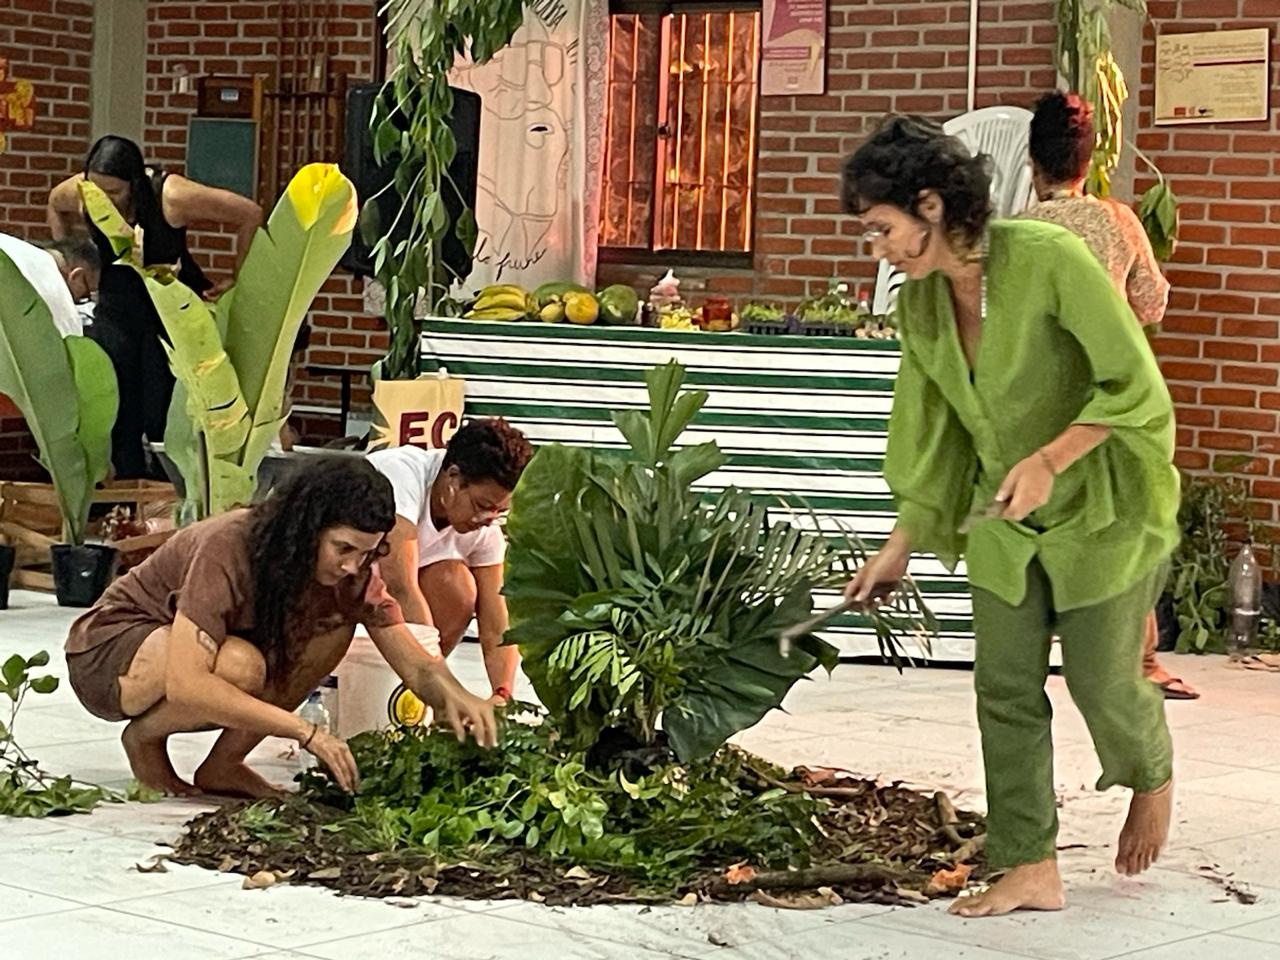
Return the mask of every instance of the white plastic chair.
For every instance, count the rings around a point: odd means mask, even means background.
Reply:
[[[945,132],[958,138],[974,153],[986,153],[993,161],[991,195],[995,209],[994,215],[999,218],[1013,217],[1024,211],[1033,199],[1032,173],[1028,154],[1029,128],[1033,113],[1025,108],[996,106],[973,111],[947,121],[943,126]]]
[[[992,158],[992,177],[991,192],[995,217],[1002,218],[1016,216],[1029,206],[1033,198],[1032,174],[1028,154],[1029,128],[1033,114],[1024,108],[996,106],[979,109],[956,117],[943,124],[944,131],[959,138],[974,153],[985,153]],[[887,261],[880,260],[872,305],[873,314],[883,315],[893,312],[897,291],[905,280],[905,275],[895,271]]]

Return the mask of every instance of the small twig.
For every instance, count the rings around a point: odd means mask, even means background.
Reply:
[[[959,821],[958,814],[950,798],[943,791],[936,791],[933,797],[940,821],[939,831],[944,834],[954,847],[961,847],[964,843],[955,826]]]
[[[952,860],[957,864],[963,863],[973,859],[979,853],[985,850],[986,834],[982,833],[964,842],[952,852]]]

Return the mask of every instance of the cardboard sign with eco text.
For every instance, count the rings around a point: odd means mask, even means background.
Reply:
[[[455,377],[428,375],[414,380],[379,380],[374,384],[373,401],[375,409],[374,435],[369,445],[370,450],[413,444],[428,449],[443,448],[461,425],[464,407],[464,379]]]

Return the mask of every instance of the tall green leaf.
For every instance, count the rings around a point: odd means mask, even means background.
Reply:
[[[50,474],[63,518],[65,537],[74,544],[83,540],[92,492],[87,456],[77,434],[80,410],[75,378],[61,337],[53,322],[48,306],[9,257],[0,252],[0,393],[7,395],[22,413],[40,451],[40,462]]]
[[[203,447],[204,457],[201,465],[207,482],[208,514],[216,514],[247,503],[252,499],[254,474],[246,472],[240,462],[251,425],[236,371],[222,345],[213,315],[198,295],[172,276],[160,277],[144,274],[144,282],[171,341],[165,347],[174,375],[184,388],[187,412]],[[199,478],[185,476],[188,486]]]
[[[225,348],[238,377],[240,389],[253,429],[242,463],[254,470],[278,432],[284,413],[284,393],[290,359],[297,333],[312,302],[348,247],[358,214],[355,190],[350,181],[332,164],[309,164],[295,175],[264,228],[256,234],[234,287],[219,303],[219,313],[225,315]]]
[[[114,369],[110,358],[97,343],[84,336],[68,336],[63,341],[75,383],[78,408],[77,438],[85,453],[87,476],[90,487],[95,486],[106,478],[110,468],[111,452],[111,434],[118,414],[119,394]]]

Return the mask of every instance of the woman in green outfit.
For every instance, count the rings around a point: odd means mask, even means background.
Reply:
[[[1124,784],[1135,792],[1117,847],[1116,868],[1126,875],[1143,871],[1156,859],[1167,837],[1171,813],[1171,745],[1159,692],[1141,676],[1143,622],[1163,584],[1168,558],[1177,540],[1178,477],[1173,467],[1174,417],[1170,396],[1130,309],[1082,241],[1057,225],[1028,221],[990,222],[988,165],[930,121],[893,116],[845,163],[843,207],[861,221],[875,253],[909,276],[896,301],[903,353],[890,422],[884,473],[897,502],[899,519],[886,545],[856,575],[846,592],[869,603],[879,587],[901,581],[913,551],[931,552],[950,565],[964,555],[973,592],[976,690],[988,796],[988,859],[1006,874],[985,893],[957,901],[952,911],[965,916],[995,915],[1018,909],[1059,909],[1065,901],[1055,856],[1057,827],[1047,680],[1051,635],[1060,637],[1067,687],[1087,723],[1103,768],[1098,789]]]

